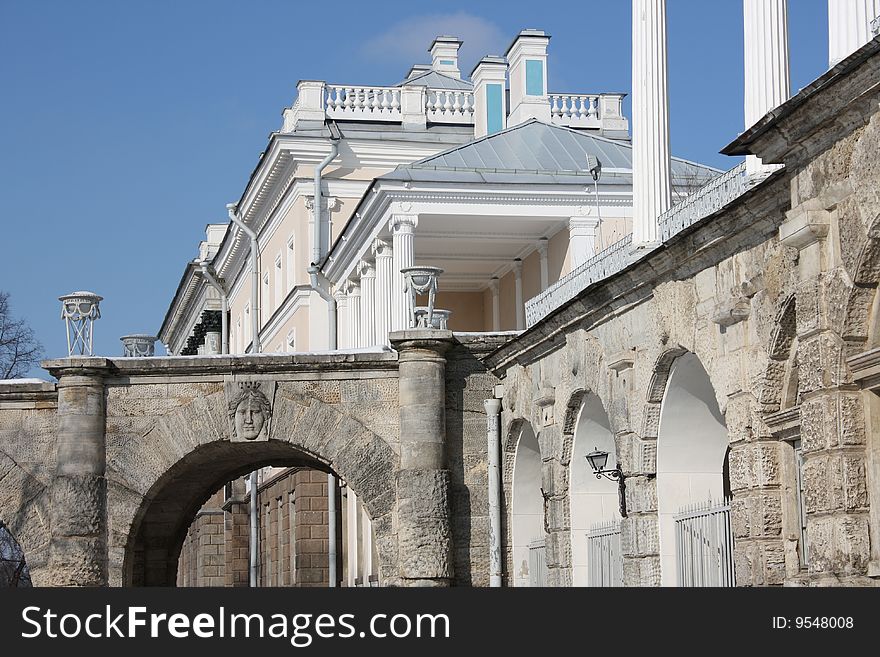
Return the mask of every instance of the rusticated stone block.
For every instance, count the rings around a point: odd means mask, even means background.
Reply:
[[[865,471],[865,462],[863,458],[858,456],[845,456],[843,459],[843,465],[844,507],[848,510],[860,509],[868,507],[868,500]]]
[[[657,510],[656,480],[641,476],[626,478],[626,505],[628,513],[636,513],[653,512]]]
[[[829,516],[818,518],[808,518],[809,572],[814,574],[827,573],[834,573],[838,575],[852,575],[866,573],[870,552],[868,517],[864,514],[854,515]]]
[[[54,538],[50,550],[49,578],[51,586],[104,586],[107,582],[107,559],[106,544],[103,537],[92,536],[86,537],[77,536],[59,540]]]
[[[835,335],[829,332],[824,332],[801,341],[798,350],[798,371],[799,391],[802,396],[813,391],[839,386],[847,382],[846,368],[844,364],[843,342]]]
[[[743,498],[735,497],[731,502],[731,521],[733,534],[736,539],[751,537],[751,517],[750,502],[749,498]]]
[[[451,558],[452,541],[449,520],[449,472],[442,470],[401,470],[398,476],[399,560],[401,576],[405,579],[423,580],[428,579],[445,579],[452,577]]]
[[[104,532],[106,524],[106,478],[92,475],[56,475],[51,486],[53,536],[92,536]]]

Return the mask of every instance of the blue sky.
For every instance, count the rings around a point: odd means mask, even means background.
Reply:
[[[299,78],[351,84],[392,84],[399,81],[413,63],[428,63],[427,47],[435,34],[455,34],[465,39],[462,70],[467,73],[482,54],[502,54],[517,31],[530,26],[550,33],[549,89],[555,92],[630,91],[631,2],[582,0],[575,2],[365,2],[310,3],[272,0],[234,1],[225,0],[128,2],[0,0],[0,190],[3,196],[0,289],[10,292],[13,312],[31,322],[49,357],[65,355],[66,345],[57,296],[84,288],[105,296],[96,330],[96,353],[120,355],[120,334],[157,331],[187,261],[194,257],[206,223],[226,221],[225,204],[239,198],[270,132],[280,127],[282,109],[292,103]],[[672,153],[726,169],[736,163],[717,152],[743,129],[742,1],[668,0],[669,73]],[[788,3],[793,93],[824,72],[827,62],[827,0],[797,0]]]

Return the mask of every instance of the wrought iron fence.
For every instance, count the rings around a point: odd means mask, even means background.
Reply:
[[[529,543],[529,587],[543,587],[547,585],[546,549],[544,540],[539,540]]]
[[[529,328],[572,299],[593,283],[613,275],[624,269],[632,261],[632,235],[627,235],[591,258],[525,304],[526,323]],[[746,191],[749,185],[745,162],[714,178],[664,213],[658,219],[659,237],[664,242],[701,219],[720,210]]]
[[[610,522],[595,524],[587,534],[588,578],[588,585],[592,587],[619,587],[623,585],[623,566],[621,546],[621,521],[610,521]]]
[[[728,499],[722,502],[711,501],[687,507],[674,517],[676,542],[678,579],[679,587],[735,587],[733,559],[733,539],[730,520],[730,504]]]
[[[659,237],[664,242],[701,219],[716,212],[744,193],[749,185],[745,161],[730,170],[712,179],[692,194],[662,214],[658,217]]]

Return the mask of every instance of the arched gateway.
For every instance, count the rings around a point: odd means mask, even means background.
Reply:
[[[448,331],[411,331],[393,335],[396,352],[162,358],[72,358],[46,362],[45,367],[58,378],[56,411],[45,383],[42,401],[1,416],[9,421],[30,423],[24,434],[0,433],[0,441],[19,439],[21,444],[2,444],[4,455],[45,439],[43,454],[30,453],[27,464],[14,464],[34,478],[35,495],[4,500],[21,531],[45,549],[37,583],[60,585],[174,585],[178,558],[187,529],[202,503],[225,482],[264,465],[303,466],[336,474],[357,494],[374,526],[381,585],[449,585],[452,575],[452,538],[449,501],[450,473],[446,465],[445,404],[445,354],[454,341]],[[32,418],[38,416],[42,434],[35,435]]]

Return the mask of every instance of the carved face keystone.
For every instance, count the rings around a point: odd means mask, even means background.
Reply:
[[[234,418],[236,435],[246,440],[254,440],[258,437],[262,430],[266,419],[260,404],[256,402],[251,396],[247,396],[239,404],[236,409]]]

